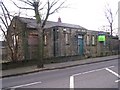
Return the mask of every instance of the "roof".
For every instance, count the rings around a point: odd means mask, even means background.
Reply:
[[[87,33],[97,34],[101,34],[99,33],[109,35],[110,33],[109,32],[99,31],[91,30],[87,30]]]
[[[73,24],[63,23],[59,22],[47,21],[45,27],[43,28],[50,28],[58,26],[59,27],[65,27],[78,29],[82,29],[87,30],[87,29],[78,25]],[[37,26],[36,20],[32,18],[19,17],[19,18],[22,22],[26,23],[28,28],[36,28]]]

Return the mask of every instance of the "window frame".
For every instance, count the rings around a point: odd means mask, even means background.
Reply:
[[[86,45],[89,46],[90,44],[90,36],[91,35],[87,34],[86,39]]]
[[[92,38],[91,42],[92,41],[91,43],[93,47],[94,46],[96,45],[96,36],[94,35],[93,34],[91,38]]]

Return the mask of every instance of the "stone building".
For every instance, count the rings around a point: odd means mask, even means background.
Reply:
[[[109,54],[110,50],[110,43],[111,39],[110,39],[109,33],[103,32],[98,31],[88,30],[85,28],[78,25],[70,24],[66,23],[62,23],[60,18],[59,17],[58,22],[48,21],[46,23],[44,30],[43,36],[44,46],[43,51],[44,49],[44,58],[58,57],[65,56],[73,56],[77,55],[89,57],[94,57],[98,56],[105,55]],[[20,60],[29,59],[27,60],[33,59],[37,59],[38,51],[38,32],[36,28],[37,26],[36,21],[35,19],[20,17],[14,17],[10,25],[7,33],[10,40],[11,41],[11,39],[14,39],[14,31],[16,31],[17,38],[18,44],[18,50],[19,52],[17,56],[18,56]],[[100,34],[103,34],[105,37],[105,41],[99,41],[98,38]],[[117,44],[112,48],[116,49],[115,47],[119,46]],[[8,55],[8,57],[10,53],[8,49],[7,51]],[[13,42],[9,42],[12,44],[10,45],[16,44]],[[10,35],[10,34],[13,34],[11,38]],[[116,41],[112,39],[114,41],[117,43],[117,38]]]
[[[60,22],[61,21],[59,17],[59,19],[58,22],[48,21],[47,22],[44,29],[44,58],[56,57],[65,56],[82,55],[84,54],[84,38],[87,29],[78,25],[69,24]],[[22,61],[23,58],[24,59],[36,59],[37,55],[38,45],[38,32],[36,28],[37,24],[36,25],[36,20],[34,19],[19,17],[14,17],[10,25],[8,32],[8,38],[9,36],[9,34],[13,32],[15,29],[16,31],[17,29],[18,37],[19,55],[18,55]],[[11,37],[9,38],[11,39],[13,38]],[[13,43],[12,41],[11,43]]]
[[[85,46],[86,50],[86,55],[90,57],[94,57],[104,55],[105,54],[106,56],[108,52],[109,53],[110,40],[109,36],[110,34],[106,32],[98,31],[91,30],[87,30],[87,32],[85,36],[86,40],[85,38],[86,46],[85,44],[86,48]],[[105,36],[105,41],[99,41],[98,38],[100,34],[101,36],[101,34]]]

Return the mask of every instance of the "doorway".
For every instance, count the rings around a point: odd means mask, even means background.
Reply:
[[[78,53],[79,55],[83,55],[83,51],[84,53],[83,48],[84,47],[83,36],[82,35],[78,35]]]

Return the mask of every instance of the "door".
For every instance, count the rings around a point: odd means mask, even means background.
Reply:
[[[53,31],[53,56],[55,57],[59,56],[59,45],[57,44],[59,44],[58,40],[59,36],[59,34],[57,30],[57,29],[54,28]]]
[[[83,40],[83,36],[82,35],[78,35],[78,53],[79,55],[83,55],[83,47],[84,45]]]

